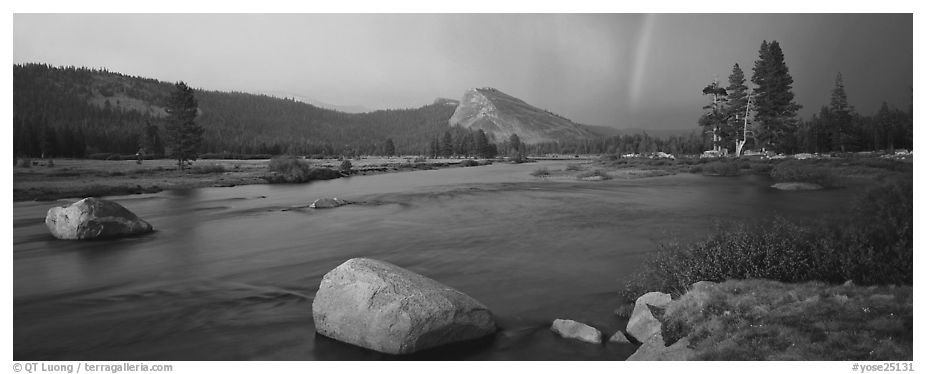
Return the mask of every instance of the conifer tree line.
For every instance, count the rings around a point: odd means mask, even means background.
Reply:
[[[749,81],[754,85],[750,91],[745,75],[738,62],[734,64],[725,87],[715,80],[703,89],[702,93],[710,100],[698,122],[711,149],[725,149],[733,154],[738,141],[745,140],[747,148],[754,150],[771,150],[781,153],[816,152],[840,152],[882,150],[892,151],[896,148],[913,148],[912,103],[905,111],[883,102],[880,111],[867,116],[856,112],[849,102],[843,75],[836,71],[829,104],[824,106],[809,120],[797,118],[797,112],[803,107],[794,101],[793,82],[780,45],[777,41],[763,41],[759,49],[758,59],[754,63]]]
[[[106,70],[72,67],[55,67],[44,64],[26,64],[13,66],[14,84],[13,147],[15,156],[41,157],[104,157],[111,154],[134,155],[141,149],[150,157],[165,157],[172,149],[167,132],[169,103],[176,86],[171,83],[110,72]],[[286,154],[335,156],[339,155],[428,154],[431,139],[450,128],[447,122],[454,110],[453,106],[437,103],[418,108],[385,110],[355,114],[321,108],[294,100],[235,92],[219,92],[192,89],[199,110],[195,122],[203,128],[202,142],[198,148],[198,154],[268,156]],[[392,142],[391,149],[385,144],[388,137]]]

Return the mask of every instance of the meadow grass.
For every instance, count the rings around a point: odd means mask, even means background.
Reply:
[[[912,287],[833,285],[817,282],[790,284],[774,281],[751,279],[699,285],[669,305],[662,315],[664,337],[668,343],[687,336],[695,352],[693,360],[912,360],[913,318]]]

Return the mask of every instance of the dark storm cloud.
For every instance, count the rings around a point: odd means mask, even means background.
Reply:
[[[171,81],[184,80],[199,88],[300,95],[335,104],[352,104],[375,108],[421,106],[438,97],[458,98],[466,88],[491,86],[580,122],[621,127],[668,128],[693,127],[705,99],[699,91],[716,76],[724,83],[735,61],[749,74],[761,40],[779,40],[793,76],[797,101],[806,107],[800,114],[808,116],[827,102],[837,70],[843,73],[850,102],[862,113],[871,113],[884,101],[903,107],[909,105],[912,82],[912,15],[639,15],[635,14],[429,15],[145,15],[45,15],[19,14],[14,16],[14,61],[100,67],[119,72]]]

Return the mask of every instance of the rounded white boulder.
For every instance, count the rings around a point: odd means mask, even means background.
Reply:
[[[493,334],[496,330],[494,319],[487,307],[465,294],[431,279],[389,263],[365,258],[354,258],[345,262],[324,275],[312,305],[313,317],[316,329],[319,334],[347,343],[389,354],[406,354],[451,343],[475,339]]]
[[[52,235],[59,239],[102,239],[135,235],[152,232],[153,228],[149,223],[139,218],[133,213],[119,204],[114,202],[90,197],[78,201],[72,204],[50,208],[46,214],[45,223]]]

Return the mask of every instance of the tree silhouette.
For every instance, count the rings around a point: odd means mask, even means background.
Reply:
[[[181,81],[176,84],[176,89],[171,96],[166,111],[168,115],[166,127],[170,149],[170,156],[178,161],[178,168],[182,170],[186,161],[196,161],[198,154],[198,149],[202,142],[203,128],[195,123],[198,109],[198,104],[191,88]]]

